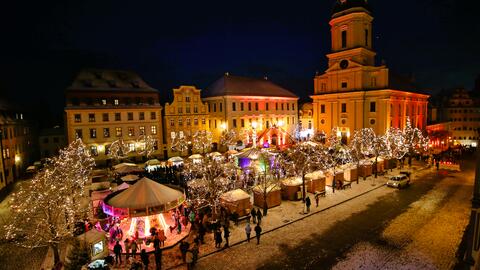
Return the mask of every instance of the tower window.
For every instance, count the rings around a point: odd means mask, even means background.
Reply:
[[[342,103],[341,106],[341,111],[342,113],[346,113],[347,111],[347,104],[346,103]]]
[[[345,81],[341,83],[341,88],[345,89],[346,87],[347,89],[348,83]]]
[[[326,110],[325,107],[325,106],[323,103],[320,108],[322,114],[324,114]]]
[[[346,48],[347,46],[347,31],[345,30],[341,32],[341,37],[342,41],[341,39],[342,45],[341,43],[342,47],[342,48]]]
[[[370,102],[370,112],[376,112],[376,102]]]

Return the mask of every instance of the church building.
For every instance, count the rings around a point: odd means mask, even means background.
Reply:
[[[322,74],[317,74],[314,79],[314,93],[311,97],[313,100],[314,126],[317,132],[324,132],[328,133],[335,127],[339,127],[343,141],[347,142],[354,130],[365,128],[373,128],[377,134],[384,134],[387,129],[391,127],[404,128],[407,118],[411,118],[412,125],[421,129],[426,129],[428,95],[415,92],[415,88],[410,80],[396,76],[384,65],[375,65],[375,52],[373,48],[372,11],[370,6],[366,0],[337,0],[334,6],[330,22],[331,30],[331,53],[327,54],[328,62],[328,69]]]

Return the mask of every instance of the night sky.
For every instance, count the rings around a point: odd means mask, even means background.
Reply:
[[[329,21],[334,0],[300,1],[191,1],[63,1],[37,1],[30,3],[15,0],[3,5],[0,25],[2,36],[0,44],[0,94],[33,110],[42,110],[42,125],[61,124],[64,101],[63,92],[80,69],[88,67],[135,70],[153,87],[159,90],[164,100],[168,101],[172,88],[184,84],[205,88],[227,71],[234,75],[262,77],[266,75],[273,81],[295,92],[304,100],[313,92],[313,77],[316,71],[322,72],[327,66],[325,54],[330,51]],[[415,77],[418,85],[433,93],[441,89],[462,86],[472,89],[476,77],[480,72],[480,26],[474,1],[444,0],[369,0],[374,12],[375,48],[378,62],[384,60],[392,71]]]

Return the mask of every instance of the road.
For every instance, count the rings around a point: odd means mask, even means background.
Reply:
[[[242,244],[200,260],[196,269],[245,269],[352,269],[356,268],[371,269],[394,269],[404,266],[410,265],[409,270],[423,264],[424,269],[441,269],[448,268],[454,260],[455,248],[459,243],[468,220],[470,201],[473,184],[473,161],[463,166],[467,169],[460,173],[449,173],[430,170],[415,173],[411,186],[407,189],[399,190],[383,187],[363,196],[331,209],[262,236],[261,244],[257,246],[253,243]]]

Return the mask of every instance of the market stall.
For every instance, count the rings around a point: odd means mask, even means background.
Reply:
[[[344,177],[345,181],[349,182],[353,182],[358,180],[358,170],[356,166],[352,164],[347,164],[342,166],[342,170],[344,171]]]
[[[268,208],[272,208],[280,205],[281,203],[281,189],[279,186],[275,185],[270,185],[265,189],[267,194],[266,199]],[[254,204],[255,206],[263,208],[264,204],[264,189],[263,185],[258,185],[253,188],[254,200]]]
[[[283,179],[281,182],[282,195],[282,199],[291,201],[300,200],[302,196],[301,194],[299,195],[300,190],[301,192],[302,184],[302,178],[300,177],[291,177],[289,178]]]
[[[362,160],[358,169],[358,175],[364,178],[368,177],[372,175],[372,163],[368,160]]]
[[[229,209],[230,213],[236,212],[240,218],[248,214],[252,208],[251,200],[250,199],[250,195],[244,191],[240,189],[236,189],[228,192],[221,195],[220,200],[221,204],[225,207]]]
[[[321,192],[325,191],[326,179],[326,177],[323,171],[316,171],[305,175],[305,179],[307,191],[310,193]]]
[[[333,183],[334,178],[336,182],[337,183],[341,183],[340,186],[342,185],[345,180],[344,177],[344,172],[340,170],[337,170],[334,175],[333,171],[329,171],[326,176],[326,185],[331,187]]]

